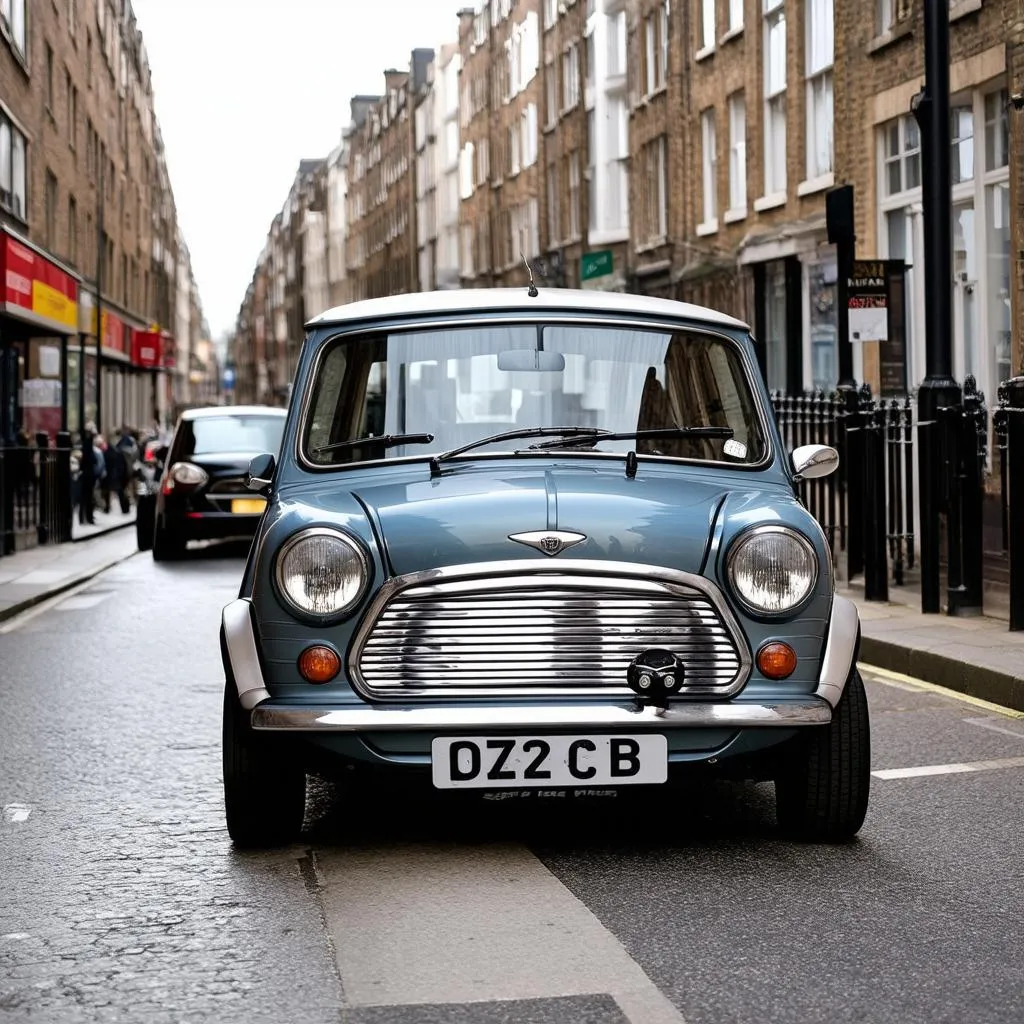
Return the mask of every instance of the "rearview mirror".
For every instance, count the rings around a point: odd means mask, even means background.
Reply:
[[[497,360],[499,370],[510,372],[556,372],[565,370],[565,359],[563,354],[557,351],[530,349],[513,349],[499,352]]]
[[[839,462],[839,455],[835,448],[823,445],[813,444],[798,447],[792,452],[791,459],[792,467],[797,480],[810,479],[816,479],[828,476],[838,468]]]
[[[249,464],[245,479],[247,489],[259,493],[264,493],[270,490],[276,466],[275,456],[271,454],[261,454],[253,458]]]

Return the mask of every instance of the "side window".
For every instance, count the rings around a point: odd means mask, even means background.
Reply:
[[[338,344],[333,347],[324,360],[319,374],[307,441],[307,447],[310,453],[336,439],[334,427],[338,411],[337,406],[339,398],[344,392],[342,385],[346,367],[346,345]]]

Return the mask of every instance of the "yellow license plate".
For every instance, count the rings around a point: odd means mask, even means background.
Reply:
[[[231,503],[231,512],[238,514],[260,514],[264,511],[266,504],[266,500],[261,498],[254,499],[233,499]]]

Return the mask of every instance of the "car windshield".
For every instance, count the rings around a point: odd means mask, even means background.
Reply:
[[[326,466],[376,459],[424,456],[447,451],[498,433],[536,427],[590,427],[617,433],[658,428],[712,426],[732,429],[732,437],[650,437],[604,441],[588,437],[574,450],[571,437],[560,453],[583,451],[649,454],[750,465],[761,462],[766,452],[765,436],[739,346],[726,338],[687,329],[533,323],[485,327],[454,325],[439,329],[341,337],[330,342],[318,363],[302,437],[304,457],[312,464]],[[419,434],[433,434],[433,442],[386,446],[368,444],[328,451],[328,446],[369,435]],[[529,441],[505,440],[475,450],[474,455],[527,450]]]
[[[224,414],[183,420],[181,424],[177,459],[186,459],[205,454],[257,454],[266,453],[277,454],[280,447],[285,419],[282,415],[273,416],[262,414]]]

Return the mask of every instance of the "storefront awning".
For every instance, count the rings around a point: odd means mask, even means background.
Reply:
[[[51,334],[68,335],[78,333],[78,305],[80,278],[27,240],[5,228],[0,229],[0,313],[33,325]]]

